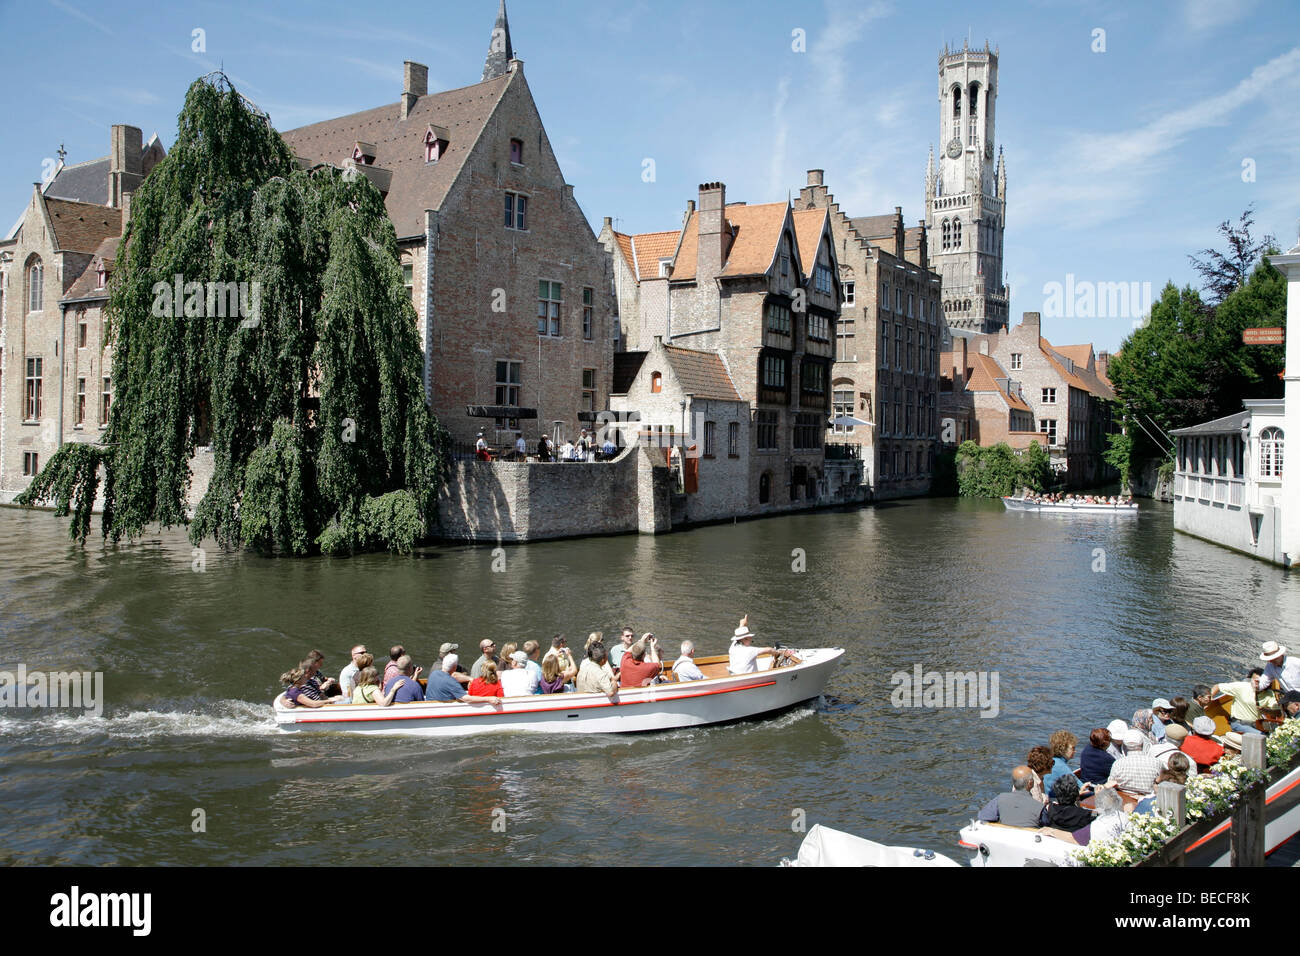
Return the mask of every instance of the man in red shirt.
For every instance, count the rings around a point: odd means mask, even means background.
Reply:
[[[1196,761],[1198,772],[1205,772],[1223,756],[1225,748],[1212,738],[1215,727],[1213,720],[1207,716],[1199,716],[1193,722],[1193,734],[1188,736],[1180,748],[1187,756]]]
[[[662,673],[662,665],[658,652],[657,639],[651,634],[647,634],[629,648],[621,660],[619,678],[621,687],[641,687],[651,683]]]

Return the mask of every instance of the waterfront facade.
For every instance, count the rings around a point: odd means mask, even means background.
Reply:
[[[926,221],[931,239],[931,259],[942,280],[944,313],[950,328],[989,333],[1008,326],[1009,291],[1003,282],[1003,237],[1006,209],[1006,166],[1000,148],[994,163],[995,107],[998,88],[998,53],[987,46],[982,50],[949,51],[946,45],[938,64],[941,151],[937,165],[932,148],[926,171]]]
[[[608,407],[614,328],[611,265],[561,172],[519,60],[514,57],[503,3],[495,25],[481,83],[429,95],[427,66],[409,61],[404,64],[404,86],[398,103],[284,132],[285,140],[303,162],[333,164],[369,177],[381,191],[396,232],[404,274],[414,302],[425,361],[425,390],[433,410],[457,441],[472,442],[481,429],[491,445],[510,448],[521,433],[532,448],[542,432],[574,438],[580,420]]]
[[[107,425],[112,399],[112,353],[104,318],[108,284],[127,219],[131,195],[165,153],[156,136],[145,145],[139,128],[119,124],[110,128],[110,155],[82,163],[58,166],[46,184],[37,184],[21,217],[0,246],[0,500],[6,501],[25,488],[63,443],[98,441]]]
[[[939,402],[941,422],[941,442],[951,451],[968,439],[984,447],[1005,443],[1014,449],[1022,450],[1035,441],[1046,449],[1049,444],[1048,435],[1036,429],[1033,411],[1025,401],[1022,382],[1014,378],[991,356],[983,352],[971,352],[966,337],[956,336],[953,341],[954,351],[941,353],[940,364],[943,369]]]
[[[844,296],[837,334],[831,385],[834,417],[854,417],[869,424],[833,426],[827,437],[830,447],[860,445],[874,499],[920,495],[930,491],[939,434],[939,350],[946,331],[940,306],[941,278],[930,266],[926,226],[905,228],[901,207],[890,214],[852,218],[845,213],[825,186],[823,170],[813,169],[799,195],[799,208],[826,210],[832,231]]]

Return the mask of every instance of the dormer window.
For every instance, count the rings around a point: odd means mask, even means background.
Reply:
[[[445,152],[449,143],[449,132],[444,128],[430,124],[427,129],[423,141],[425,149],[425,163],[436,163]]]
[[[521,140],[517,139],[510,139],[510,162],[513,164],[523,164],[523,144]]]
[[[662,393],[662,375],[659,371],[654,371],[651,376],[651,393]]]
[[[669,277],[671,271],[672,259],[670,258],[660,258],[658,265],[658,273],[659,277]]]
[[[107,269],[102,259],[98,264],[96,270],[97,283],[96,288],[101,289],[105,288],[107,276]]]
[[[353,162],[359,165],[374,165],[376,156],[376,147],[372,144],[359,141],[355,143],[352,158]]]

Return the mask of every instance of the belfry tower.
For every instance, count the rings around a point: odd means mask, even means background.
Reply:
[[[481,82],[506,74],[509,70],[509,62],[515,57],[511,41],[505,0],[501,0],[498,13],[492,33]]]
[[[939,59],[940,155],[937,168],[932,147],[926,172],[926,217],[931,267],[941,274],[943,307],[949,328],[988,333],[1007,326],[1009,291],[1003,283],[1003,237],[1006,195],[1005,163],[1000,148],[995,159],[995,105],[997,93],[998,52],[986,46],[983,51],[968,49],[950,52],[946,45]]]

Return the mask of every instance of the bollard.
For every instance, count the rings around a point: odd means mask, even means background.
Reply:
[[[1251,788],[1243,797],[1241,805],[1232,817],[1230,865],[1234,867],[1245,866],[1261,867],[1265,865],[1266,785],[1258,785]],[[1251,734],[1243,737],[1242,763],[1246,768],[1262,769],[1266,767],[1266,739],[1263,735]]]
[[[1156,795],[1156,809],[1164,813],[1172,813],[1180,833],[1186,825],[1186,807],[1185,786],[1170,781],[1164,781],[1157,786]],[[1172,858],[1166,856],[1163,862],[1169,866],[1181,867],[1185,865],[1186,850],[1179,848],[1172,854]]]

